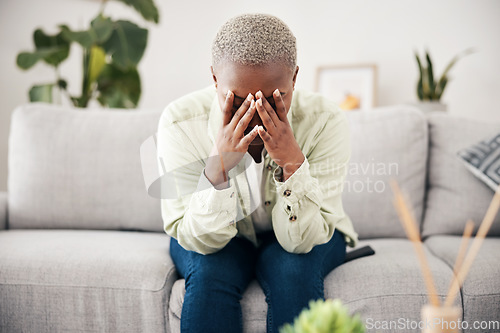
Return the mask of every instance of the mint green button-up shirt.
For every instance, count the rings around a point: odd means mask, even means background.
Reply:
[[[245,170],[253,160],[247,151],[238,165],[229,171],[229,188],[216,190],[205,176],[204,169],[222,122],[222,114],[214,86],[187,95],[169,104],[161,115],[157,132],[158,166],[161,174],[175,175],[175,185],[162,186],[162,191],[170,192],[161,201],[161,211],[165,232],[176,239],[183,248],[203,254],[214,253],[221,249],[234,237],[243,237],[251,241],[257,248],[262,243],[256,235],[251,215],[255,209],[251,203],[251,194]],[[285,250],[292,253],[308,253],[314,246],[328,242],[335,232],[341,232],[349,246],[354,247],[359,240],[349,217],[343,210],[341,194],[351,152],[349,125],[344,113],[337,105],[318,94],[295,89],[287,117],[297,142],[305,158],[300,167],[284,182],[280,182],[283,171],[265,151],[264,158],[263,180],[265,208],[278,241]]]

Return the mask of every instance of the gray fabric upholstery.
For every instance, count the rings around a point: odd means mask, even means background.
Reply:
[[[8,203],[8,193],[4,191],[0,191],[0,230],[3,230],[7,228],[7,219],[8,211],[7,213]]]
[[[465,280],[461,291],[464,311],[462,319],[472,325],[473,321],[490,321],[499,320],[500,310],[500,238],[496,237],[484,239],[479,253],[474,262]],[[434,255],[442,259],[449,267],[453,267],[461,242],[461,236],[453,236],[446,235],[442,236],[431,236],[424,243]],[[477,332],[477,330],[470,329],[463,332]]]
[[[179,332],[185,288],[183,279],[179,278],[169,254],[169,237],[164,233],[159,200],[147,195],[141,168],[139,150],[142,143],[156,132],[160,112],[77,110],[33,103],[16,109],[13,115],[9,143],[8,201],[6,192],[0,193],[0,332],[64,332],[85,331],[128,332]],[[423,114],[409,107],[397,106],[347,114],[351,124],[353,152],[343,198],[344,206],[360,236],[359,248],[369,243],[375,250],[375,255],[349,262],[336,268],[325,278],[325,297],[340,298],[353,313],[359,312],[365,321],[420,320],[420,307],[429,302],[418,261],[411,243],[407,240],[393,206],[389,179],[395,178],[409,198],[418,222],[424,215],[423,236],[441,234],[460,235],[467,217],[480,223],[493,192],[470,173],[456,155],[457,151],[498,131],[500,125],[461,119],[445,115],[429,115],[430,134]],[[455,304],[464,305],[464,320],[492,320],[491,315],[500,312],[499,286],[500,247],[498,238],[488,238],[475,264]],[[451,268],[458,248],[459,237],[432,236],[426,239],[427,253],[440,298],[444,300],[452,274]],[[242,304],[245,332],[265,332],[267,306],[261,286],[255,279],[243,295]],[[490,234],[500,235],[500,225],[498,216]],[[426,167],[429,171],[426,194]],[[155,232],[122,231],[135,229]],[[84,229],[112,229],[112,231]]]
[[[467,220],[472,219],[479,224],[482,220],[493,195],[493,191],[469,171],[457,155],[458,151],[500,131],[500,123],[495,123],[455,117],[451,117],[447,115],[438,114],[429,116],[429,133],[430,141],[428,187],[425,216],[422,233],[424,237],[437,234],[462,235]],[[490,236],[500,236],[500,215],[498,215],[489,233]]]
[[[376,255],[358,259],[344,264],[335,269],[326,276],[324,286],[326,298],[340,298],[349,308],[352,313],[356,312],[361,314],[365,323],[370,317],[372,321],[407,319],[414,321],[420,321],[420,310],[423,305],[429,303],[425,286],[416,254],[411,242],[404,239],[373,239],[359,242],[358,248],[368,244],[375,250]],[[258,282],[254,280],[245,292],[241,301],[245,332],[265,332],[266,324],[267,305],[264,294]],[[180,333],[180,321],[185,289],[184,279],[180,279],[174,284],[170,298],[169,320],[173,333]],[[452,274],[452,270],[442,261],[426,251],[440,299],[444,301]],[[461,301],[459,297],[456,302],[460,307]],[[385,331],[383,332],[400,332],[399,330]]]
[[[0,232],[0,332],[74,332],[78,331],[127,332],[165,332],[168,326],[167,312],[170,290],[177,276],[173,263],[169,255],[169,238],[166,234],[116,231],[52,230],[9,230]]]
[[[9,142],[8,180],[9,196],[9,228],[58,228],[111,229],[135,229],[151,231],[163,231],[159,200],[149,197],[146,191],[140,161],[140,144],[156,132],[160,112],[132,111],[106,111],[73,109],[41,104],[30,104],[18,108],[13,112]]]
[[[393,205],[393,194],[388,181],[392,178],[396,179],[404,192],[408,194],[409,200],[414,210],[417,221],[421,221],[424,203],[427,150],[427,124],[423,115],[419,110],[406,106],[397,106],[364,111],[348,112],[347,116],[350,121],[352,142],[352,153],[349,170],[346,179],[343,195],[344,208],[351,218],[360,238],[389,237],[405,237],[404,230],[399,221]]]

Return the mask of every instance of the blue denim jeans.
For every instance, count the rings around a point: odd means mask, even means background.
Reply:
[[[317,245],[308,254],[295,254],[285,251],[278,242],[273,231],[257,234],[264,241],[258,249],[249,240],[236,236],[222,249],[216,253],[205,255],[186,250],[172,237],[170,244],[170,253],[179,274],[185,281],[186,292],[181,315],[181,332],[218,332],[243,332],[240,301],[249,283],[256,277],[265,294],[268,307],[266,324],[267,332],[279,332],[279,328],[285,323],[293,323],[294,318],[308,305],[310,300],[324,299],[324,276],[345,261],[346,245],[342,232],[336,231],[328,243]]]

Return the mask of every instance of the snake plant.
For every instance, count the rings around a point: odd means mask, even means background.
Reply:
[[[425,52],[425,57],[427,65],[426,67],[423,66],[420,57],[416,51],[415,55],[418,66],[420,76],[417,85],[417,95],[420,101],[438,101],[440,100],[449,80],[448,73],[450,70],[459,59],[475,51],[472,49],[466,49],[466,50],[456,55],[450,62],[445,69],[438,81],[434,78],[433,65],[428,51]]]

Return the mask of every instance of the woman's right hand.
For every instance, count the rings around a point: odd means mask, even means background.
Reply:
[[[233,116],[232,112],[234,99],[234,94],[230,91],[228,91],[222,112],[223,114],[223,120],[217,136],[216,141],[205,168],[205,175],[216,188],[223,188],[227,187],[227,173],[239,163],[247,151],[250,144],[258,134],[257,126],[250,131],[247,135],[244,135],[245,130],[248,126],[256,111],[254,96],[250,93]],[[226,174],[222,173],[224,167]]]

